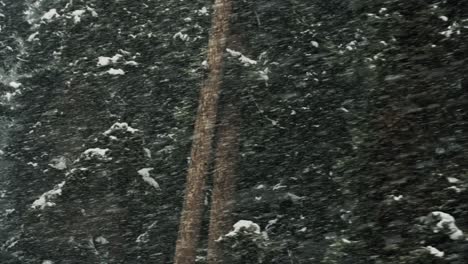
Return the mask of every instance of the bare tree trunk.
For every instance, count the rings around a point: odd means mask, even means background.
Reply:
[[[239,151],[239,137],[240,119],[239,108],[232,99],[231,102],[225,102],[222,107],[219,117],[220,121],[218,127],[214,175],[213,176],[213,186],[212,201],[210,215],[210,220],[208,244],[208,264],[216,264],[223,263],[223,253],[222,244],[217,241],[220,237],[228,232],[232,223],[232,219],[231,215],[234,203],[236,166],[237,166]]]
[[[178,237],[174,260],[174,264],[191,264],[195,262],[197,242],[198,244],[203,207],[203,189],[205,182],[205,176],[208,172],[212,150],[212,144],[217,114],[219,92],[222,80],[223,64],[223,54],[226,47],[226,42],[229,26],[229,19],[231,11],[231,5],[230,0],[215,0],[214,7],[214,14],[212,20],[212,26],[208,48],[208,59],[209,71],[207,79],[201,89],[192,145],[191,160],[188,171],[184,203],[180,221]]]

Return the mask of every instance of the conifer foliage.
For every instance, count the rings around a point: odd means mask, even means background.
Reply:
[[[463,264],[468,262],[468,229],[467,104],[468,5],[466,1],[444,0],[234,0],[228,9],[229,1],[193,0],[102,1],[98,0],[0,0],[0,264],[117,263],[186,263],[359,264],[432,263]]]

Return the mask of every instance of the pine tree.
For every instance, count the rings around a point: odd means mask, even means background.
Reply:
[[[174,263],[181,264],[194,263],[195,260],[196,248],[198,242],[203,210],[203,188],[205,183],[205,179],[210,165],[210,158],[212,154],[212,143],[217,115],[219,92],[222,80],[223,66],[223,55],[226,45],[231,4],[229,0],[216,0],[214,4],[214,14],[212,20],[212,29],[209,42],[208,51],[208,64],[209,70],[207,79],[203,85],[200,94],[199,103],[192,145],[190,165],[188,171],[186,187],[183,210],[181,215],[178,238],[176,247]]]
[[[222,245],[219,240],[222,236],[228,232],[231,227],[232,219],[232,213],[234,205],[236,168],[238,161],[239,149],[240,115],[238,106],[232,99],[222,104],[219,116],[220,121],[217,130],[217,139],[213,180],[213,189],[210,216],[210,221],[208,243],[208,264],[224,263]]]

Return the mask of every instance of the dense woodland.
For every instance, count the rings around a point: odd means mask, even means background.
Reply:
[[[468,264],[468,0],[216,0],[231,5],[223,23],[230,28],[217,36],[214,0],[0,0],[0,264],[114,264],[178,263],[273,264]],[[213,106],[208,146],[204,167],[197,212],[186,211],[186,184],[199,139],[194,124],[202,117],[200,89],[209,83],[214,72],[220,75],[218,98]],[[195,258],[174,262],[176,244],[185,234],[178,228],[200,214],[200,223]],[[225,214],[216,215],[224,200],[229,200]],[[228,183],[218,181],[220,172],[226,172]],[[209,45],[217,46],[219,56],[215,58]],[[212,224],[219,222],[217,233],[212,233]],[[209,254],[220,255],[210,260]]]

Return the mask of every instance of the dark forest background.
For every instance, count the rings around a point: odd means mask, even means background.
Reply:
[[[468,1],[438,0],[246,0],[234,2],[235,31],[241,35],[243,56],[256,62],[247,63],[227,53],[223,94],[234,94],[241,114],[239,166],[234,220],[250,220],[261,226],[262,236],[245,236],[226,243],[234,263],[301,263],[340,264],[441,263],[462,264],[468,262],[468,201]],[[200,85],[206,74],[204,66],[212,11],[211,1],[151,0],[146,1],[52,0],[2,0],[0,8],[0,263],[172,263]],[[149,185],[137,171],[145,168],[161,188]],[[206,239],[199,249],[198,263],[204,263]],[[89,149],[106,150],[105,155],[90,154]],[[208,183],[206,194],[208,203],[211,190]],[[202,233],[208,232],[206,221]]]

